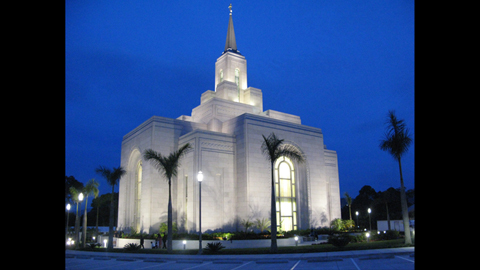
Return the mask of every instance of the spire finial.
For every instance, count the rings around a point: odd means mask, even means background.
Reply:
[[[230,9],[230,16],[232,13],[232,5],[231,2],[228,8]]]

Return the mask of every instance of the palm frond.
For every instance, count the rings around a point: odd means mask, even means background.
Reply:
[[[75,203],[79,202],[78,201],[78,194],[81,192],[74,187],[70,187],[69,189],[71,196],[72,201]]]
[[[127,172],[121,167],[115,168],[114,166],[113,170],[112,170],[104,166],[100,166],[94,171],[104,177],[109,185],[114,186],[118,183],[118,180]]]
[[[166,157],[162,156],[161,152],[157,152],[152,149],[148,149],[144,151],[144,155],[143,156],[146,161],[150,161],[159,172],[167,179],[168,179],[168,174],[166,170],[169,166]]]
[[[384,136],[385,139],[380,140],[379,146],[381,150],[389,152],[396,160],[400,160],[401,156],[408,151],[408,149],[412,141],[411,136],[408,129],[405,124],[404,120],[398,120],[395,115],[395,111],[389,111],[388,113],[387,120],[385,124],[387,125],[386,130]]]
[[[85,195],[94,195],[95,199],[97,197],[99,192],[98,188],[99,184],[95,179],[90,179],[87,183],[84,188],[84,191]]]
[[[290,144],[284,144],[279,147],[278,146],[278,151],[276,153],[276,157],[278,158],[282,156],[288,157],[290,159],[299,162],[297,163],[302,163],[305,161],[305,157],[298,149],[298,148]]]
[[[262,134],[264,141],[263,141],[261,146],[261,150],[266,159],[267,159],[272,162],[273,161],[274,161],[279,157],[277,152],[279,147],[283,142],[285,140],[281,139],[277,139],[279,138],[272,132],[268,137],[266,137]]]
[[[183,156],[188,152],[188,150],[192,148],[189,143],[188,143],[183,146],[179,148],[179,150],[173,152],[167,157],[163,156],[162,154],[151,149],[145,150],[143,156],[146,161],[150,160],[161,174],[164,176],[167,181],[173,177],[171,176],[177,176],[178,170],[179,165],[180,167],[180,161]]]

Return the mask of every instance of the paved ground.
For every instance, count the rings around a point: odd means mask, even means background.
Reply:
[[[205,269],[228,270],[281,269],[297,270],[304,269],[351,269],[355,270],[366,269],[414,269],[415,264],[414,247],[406,248],[350,251],[295,254],[278,254],[272,255],[268,254],[252,255],[166,255],[105,253],[73,251],[67,250],[65,256],[65,269],[86,269],[90,270],[101,269],[107,270],[112,269],[118,270],[125,269],[160,269],[164,270],[173,269],[193,269],[200,270]]]

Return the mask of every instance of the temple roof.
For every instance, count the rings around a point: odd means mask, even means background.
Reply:
[[[230,4],[229,8],[230,10],[229,21],[227,34],[225,47],[224,52],[230,51],[236,53],[240,54],[240,53],[237,49],[236,41],[235,36],[233,23],[232,14],[232,5]]]

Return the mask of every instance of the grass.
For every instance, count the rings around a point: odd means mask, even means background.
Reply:
[[[397,239],[393,240],[376,241],[357,243],[350,243],[341,249],[330,244],[312,245],[298,246],[278,247],[278,254],[293,253],[305,253],[326,252],[343,251],[354,250],[377,249],[389,248],[406,247],[410,245],[404,245],[404,239]],[[270,247],[265,248],[250,248],[230,249],[226,248],[214,253],[218,255],[227,254],[231,255],[234,254],[238,255],[243,254],[270,254]],[[127,251],[123,249],[114,249],[113,252],[118,253],[132,253],[155,254],[168,254],[166,249],[142,249],[134,251]],[[194,255],[198,253],[198,249],[188,249],[186,250],[174,250],[172,254],[177,254]],[[97,248],[93,249],[81,249],[87,251],[106,252],[106,248]],[[202,252],[206,255],[211,254],[207,250]]]

